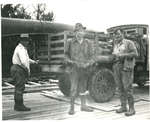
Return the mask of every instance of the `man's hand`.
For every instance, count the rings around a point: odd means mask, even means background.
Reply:
[[[39,62],[39,60],[37,60],[36,59],[35,64],[38,64]]]
[[[64,60],[64,64],[66,65],[71,64],[75,64],[75,62],[69,59],[65,59],[67,60]]]
[[[90,65],[89,61],[88,63],[83,64],[83,68],[86,68],[90,66]]]
[[[84,68],[86,68],[94,64],[92,62],[88,62],[86,63],[81,63],[80,62],[79,67]]]
[[[109,58],[111,61],[115,61],[116,60],[116,56],[117,55],[113,54],[109,56]]]
[[[119,54],[113,54],[115,60],[120,60],[121,58],[121,60],[126,56],[123,54],[117,53]]]
[[[124,60],[126,56],[126,54],[119,54],[117,55],[119,59],[120,60]]]
[[[72,64],[76,63],[75,62],[71,60],[68,60],[67,63]]]
[[[90,60],[89,62],[89,66],[91,66],[96,62],[94,60]]]

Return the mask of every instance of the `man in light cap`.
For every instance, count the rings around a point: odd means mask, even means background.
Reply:
[[[70,70],[68,73],[69,73],[70,81],[71,81],[71,85],[70,98],[71,96],[70,103],[70,107],[69,114],[72,115],[75,113],[74,110],[74,105],[75,99],[77,95],[77,91],[79,91],[79,93],[81,101],[81,111],[92,112],[93,110],[89,107],[86,104],[87,86],[88,77],[88,72],[87,68],[95,62],[92,59],[93,54],[92,53],[92,49],[90,41],[84,38],[85,34],[85,27],[83,27],[81,23],[77,23],[74,28],[75,36],[74,38],[67,40],[65,47],[65,61]]]
[[[31,109],[25,106],[23,102],[23,94],[25,87],[25,83],[26,83],[28,78],[30,74],[30,63],[38,63],[38,61],[33,61],[35,60],[30,59],[27,51],[27,47],[29,42],[29,35],[27,34],[21,34],[20,37],[20,41],[16,48],[15,47],[14,53],[12,58],[12,62],[13,64],[11,68],[11,75],[13,79],[15,82],[14,100],[15,101],[14,110],[19,111],[30,111]]]

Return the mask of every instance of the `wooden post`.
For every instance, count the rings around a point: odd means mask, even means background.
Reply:
[[[51,49],[51,36],[52,35],[48,34],[48,61],[50,61],[51,57],[51,51],[50,53]]]
[[[65,46],[67,39],[67,32],[64,32],[64,54],[65,52]]]
[[[33,50],[34,56],[33,54],[33,59],[36,60],[36,51],[35,40],[33,40],[33,46],[34,52]]]

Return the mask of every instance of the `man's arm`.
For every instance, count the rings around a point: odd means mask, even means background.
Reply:
[[[37,61],[35,61],[31,59],[29,59],[29,63],[33,64]]]
[[[29,58],[29,63],[34,64],[38,64],[39,60],[35,60],[37,61],[30,59]]]
[[[73,63],[72,59],[71,61],[70,52],[70,44],[72,40],[70,39],[68,39],[65,44],[64,55],[65,55],[64,58],[65,63]]]
[[[88,52],[89,58],[87,66],[88,65],[93,65],[95,63],[95,59],[94,48],[93,46],[95,45],[91,44],[93,43],[89,41],[91,40],[87,40],[88,42]]]
[[[127,46],[128,48],[128,53],[126,53],[120,54],[120,57],[125,57],[130,58],[139,56],[138,55],[138,54],[135,44],[133,42],[129,42]]]

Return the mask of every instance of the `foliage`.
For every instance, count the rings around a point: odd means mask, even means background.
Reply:
[[[54,16],[53,12],[46,12],[46,8],[47,10],[46,5],[47,4],[36,4],[38,5],[34,6],[35,11],[34,12],[37,20],[49,21],[53,21],[54,20]]]
[[[30,15],[26,10],[21,4],[18,4],[14,6],[13,4],[7,4],[5,5],[1,5],[1,16],[3,17],[18,18],[31,19],[31,16]]]
[[[2,4],[1,7],[1,15],[2,17],[17,18],[29,19],[33,18],[37,20],[49,21],[53,21],[54,20],[54,16],[53,12],[47,11],[46,4],[36,4],[34,7],[33,5],[29,7],[33,7],[34,10],[32,10],[34,11],[29,13],[27,10],[27,8],[25,8],[23,4],[15,4],[17,5],[11,4]]]

